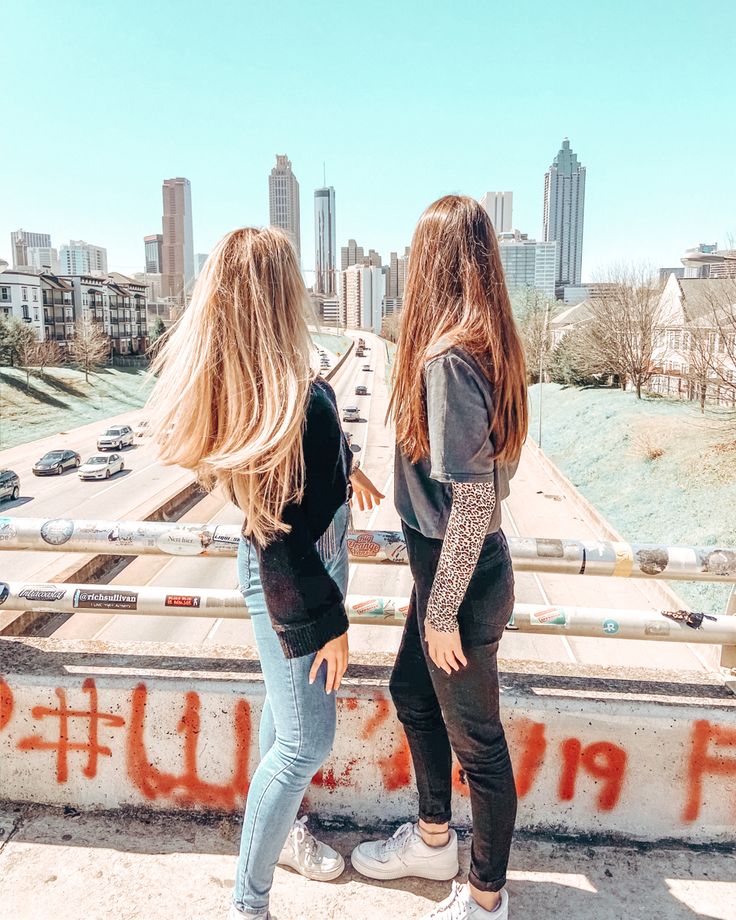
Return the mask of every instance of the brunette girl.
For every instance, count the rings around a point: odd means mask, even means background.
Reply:
[[[373,879],[391,879],[408,876],[445,880],[458,874],[457,837],[451,828],[452,750],[456,754],[469,789],[473,824],[472,856],[468,883],[454,886],[451,895],[428,915],[439,920],[505,920],[509,901],[504,887],[517,803],[513,773],[499,712],[497,649],[514,603],[514,581],[508,548],[501,526],[501,502],[506,499],[527,430],[526,374],[521,343],[513,319],[493,227],[484,209],[474,199],[449,195],[433,203],[422,216],[413,237],[396,360],[395,379],[390,408],[396,426],[395,503],[402,520],[415,585],[400,648],[391,679],[391,693],[411,748],[419,795],[419,821],[402,825],[390,839],[360,844],[352,854],[354,868]]]

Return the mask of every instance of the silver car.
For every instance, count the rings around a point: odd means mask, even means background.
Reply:
[[[122,425],[108,428],[97,440],[97,450],[120,450],[124,447],[132,445],[134,441],[134,433],[131,427],[126,425]]]
[[[343,422],[356,422],[360,421],[360,413],[358,408],[353,406],[343,408]]]
[[[78,472],[80,479],[84,480],[101,479],[108,479],[114,474],[120,472],[124,469],[124,462],[122,457],[115,453],[107,455],[95,455],[91,457],[80,466]]]

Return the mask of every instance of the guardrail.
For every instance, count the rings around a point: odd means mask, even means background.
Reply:
[[[520,537],[509,537],[508,542],[515,570],[543,573],[736,583],[736,547],[702,547],[605,541]],[[0,550],[34,550],[121,555],[161,554],[210,557],[236,555],[241,530],[237,525],[215,524],[175,524],[167,522],[14,518],[0,518]],[[352,562],[380,564],[407,564],[406,547],[401,532],[354,530],[348,534],[348,546]]]
[[[237,525],[171,524],[165,522],[14,518],[0,518],[0,550],[32,550],[120,555],[235,556],[241,531]],[[697,547],[537,538],[508,538],[515,570],[576,575],[704,581],[736,584],[736,548]],[[7,609],[37,613],[114,613],[123,615],[188,616],[235,619],[249,617],[240,591],[209,588],[148,587],[59,583],[38,584],[4,581],[0,581],[0,604]],[[511,623],[522,632],[606,638],[635,639],[722,645],[721,666],[736,668],[736,588],[723,617],[689,616],[687,611],[626,610],[555,605],[516,604]],[[351,562],[392,565],[408,563],[403,535],[395,531],[357,531],[349,532],[348,544]],[[403,623],[408,606],[407,598],[350,596],[347,600],[348,614],[354,623],[395,625]],[[4,574],[0,555],[0,578]]]

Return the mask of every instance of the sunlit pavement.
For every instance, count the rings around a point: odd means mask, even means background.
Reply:
[[[234,879],[239,832],[238,818],[202,815],[138,817],[65,813],[47,808],[18,806],[0,810],[0,916],[15,920],[225,920]],[[510,915],[515,920],[563,917],[572,920],[692,920],[698,918],[733,920],[736,901],[736,856],[722,852],[594,846],[583,840],[567,843],[522,838],[514,844],[509,874]],[[349,867],[342,877],[333,883],[309,882],[289,870],[277,869],[272,897],[273,920],[387,920],[419,918],[449,892],[450,884],[410,879],[383,884],[362,878]],[[362,837],[354,831],[320,833],[327,842],[347,856]],[[461,874],[467,870],[469,847],[467,839],[461,844]]]

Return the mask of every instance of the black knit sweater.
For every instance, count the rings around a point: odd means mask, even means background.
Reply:
[[[315,653],[329,641],[345,633],[349,625],[342,592],[327,572],[315,544],[328,528],[336,512],[349,498],[352,455],[341,428],[334,391],[324,379],[317,378],[311,386],[303,437],[305,468],[305,487],[302,502],[286,505],[282,518],[292,529],[264,547],[256,545],[261,579],[268,611],[287,659]]]

